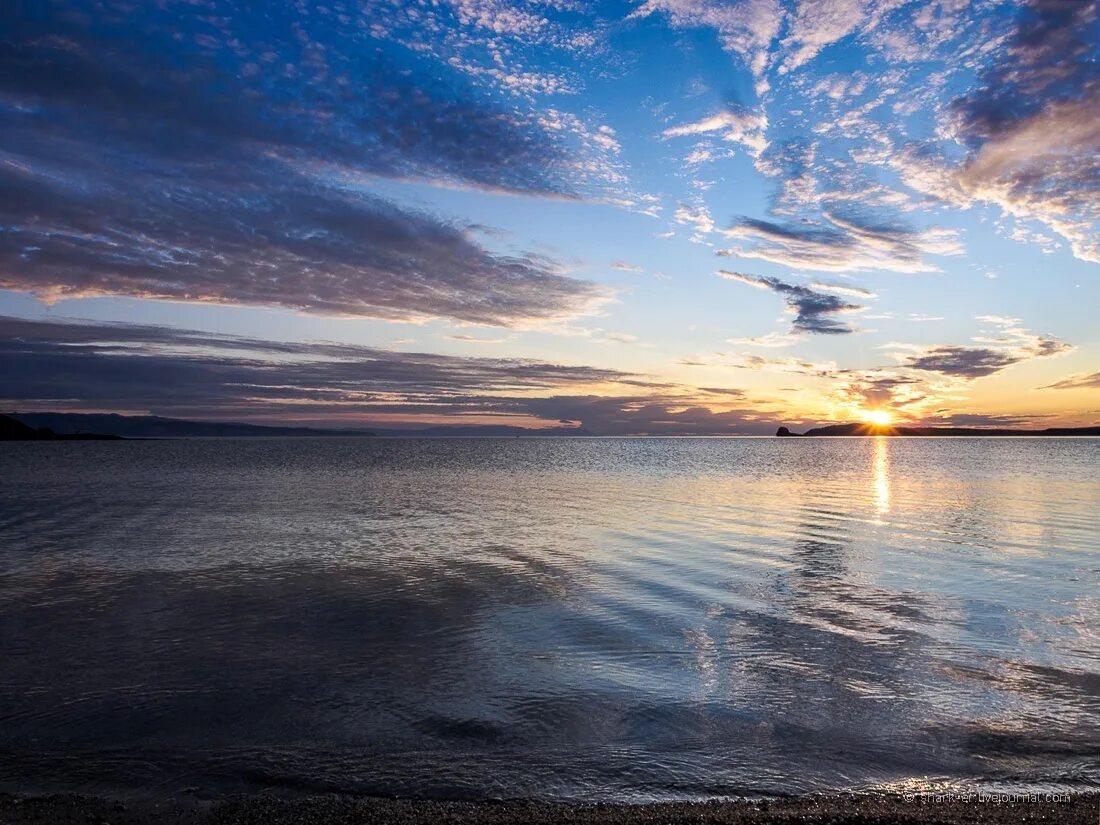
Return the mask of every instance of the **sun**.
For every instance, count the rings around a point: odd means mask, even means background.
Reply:
[[[877,427],[886,427],[893,423],[893,416],[889,411],[880,409],[863,411],[862,416],[864,421]]]

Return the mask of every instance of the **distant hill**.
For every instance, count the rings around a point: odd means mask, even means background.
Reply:
[[[570,427],[529,428],[506,425],[476,425],[470,426],[446,425],[419,429],[396,429],[378,430],[377,435],[387,437],[409,437],[432,438],[461,437],[538,437],[591,436],[591,432],[584,428]]]
[[[296,437],[454,437],[588,436],[590,431],[574,427],[558,427],[539,429],[502,425],[454,425],[412,429],[360,430],[258,425],[238,423],[194,421],[156,416],[128,416],[113,414],[31,412],[27,413],[12,413],[10,417],[33,429],[47,427],[59,434],[71,434],[93,431],[127,438]]]
[[[88,432],[58,433],[47,427],[32,427],[10,416],[0,415],[0,441],[46,441],[69,440],[123,440],[116,435]]]
[[[373,432],[362,430],[331,430],[318,428],[269,426],[236,423],[192,421],[154,416],[126,416],[113,414],[59,413],[36,412],[11,414],[10,418],[34,429],[45,427],[60,435],[69,435],[84,432],[97,432],[116,437],[135,438],[241,437],[357,437],[374,436]]]
[[[1100,436],[1100,426],[1073,428],[1050,428],[1039,430],[944,427],[883,427],[862,423],[844,423],[815,428],[800,434],[790,432],[787,427],[779,427],[776,436],[781,437],[830,437],[875,436],[942,437],[1023,436]]]

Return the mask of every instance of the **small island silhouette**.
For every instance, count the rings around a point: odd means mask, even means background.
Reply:
[[[872,436],[929,437],[993,437],[1016,436],[1100,436],[1100,426],[1069,428],[1050,428],[1038,430],[999,428],[936,427],[910,427],[883,425],[856,422],[836,424],[810,429],[803,433],[792,432],[785,426],[780,426],[776,433],[776,437],[849,437]]]

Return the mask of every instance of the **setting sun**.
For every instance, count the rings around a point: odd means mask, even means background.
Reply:
[[[891,413],[885,410],[868,410],[861,413],[864,421],[878,427],[882,427],[889,426],[893,421],[893,417]]]

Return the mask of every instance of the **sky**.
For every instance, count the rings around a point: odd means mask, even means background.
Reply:
[[[1093,425],[1100,417],[1100,0],[643,0],[396,0],[392,2],[16,1],[0,5],[0,409],[157,414],[206,420],[413,428],[441,425],[574,428],[595,434],[766,434],[777,428],[888,415],[896,423],[1022,426]]]

